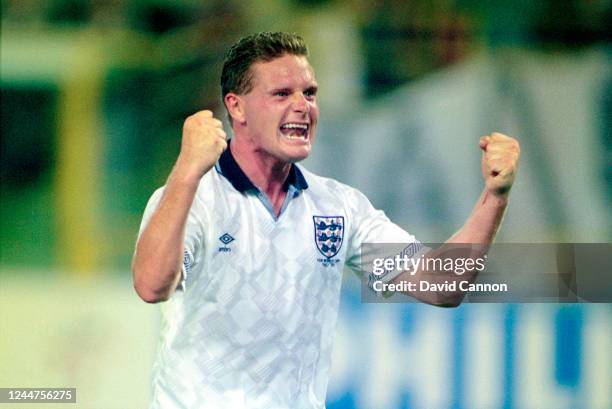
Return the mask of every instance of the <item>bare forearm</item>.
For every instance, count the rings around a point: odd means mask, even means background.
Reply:
[[[184,249],[185,227],[190,208],[193,202],[200,177],[191,174],[177,163],[170,176],[164,192],[159,204],[148,223],[137,243],[132,266],[135,289],[141,298],[148,302],[165,301],[178,285],[181,277],[181,265]]]
[[[481,244],[487,247],[492,243],[502,221],[505,210],[508,204],[508,194],[500,195],[496,195],[484,189],[473,210],[472,213],[465,223],[463,227],[448,240],[447,243],[464,243]]]

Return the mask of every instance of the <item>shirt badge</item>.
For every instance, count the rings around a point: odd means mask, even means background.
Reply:
[[[324,265],[335,264],[338,260],[333,260],[333,257],[337,255],[343,243],[344,229],[344,216],[313,216],[315,243],[319,251],[326,259],[319,259]]]

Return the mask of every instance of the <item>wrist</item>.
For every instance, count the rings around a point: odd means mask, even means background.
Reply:
[[[199,184],[200,179],[213,167],[211,166],[203,168],[196,165],[192,162],[179,155],[179,157],[172,171],[171,175],[171,179],[175,180],[180,183],[185,184],[195,185]]]
[[[489,190],[485,190],[482,197],[482,204],[487,204],[495,206],[495,207],[504,208],[507,206],[509,199],[509,189],[502,193],[500,192],[493,192]]]

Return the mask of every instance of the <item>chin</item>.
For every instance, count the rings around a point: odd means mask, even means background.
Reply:
[[[312,147],[310,143],[306,143],[304,144],[286,145],[282,147],[279,157],[286,161],[291,163],[295,163],[301,161],[305,159],[310,155]]]
[[[287,155],[287,162],[294,163],[296,163],[306,159],[309,155],[310,153],[310,149],[307,150],[309,151],[304,151],[299,153],[297,152],[293,152]]]

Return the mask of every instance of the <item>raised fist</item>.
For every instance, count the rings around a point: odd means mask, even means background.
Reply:
[[[487,190],[496,195],[503,195],[508,193],[514,181],[520,154],[520,147],[518,141],[513,138],[500,133],[495,132],[489,136],[485,136],[480,139],[479,145],[483,152],[482,159],[482,170],[483,176]]]
[[[213,113],[209,110],[202,110],[188,117],[184,122],[181,149],[178,162],[182,165],[197,173],[198,177],[202,176],[211,169],[218,160],[220,156],[227,147],[226,136],[221,121],[213,117]]]

